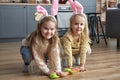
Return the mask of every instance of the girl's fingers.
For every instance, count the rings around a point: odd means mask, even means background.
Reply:
[[[68,75],[64,72],[57,72],[57,75],[61,77],[64,77]]]

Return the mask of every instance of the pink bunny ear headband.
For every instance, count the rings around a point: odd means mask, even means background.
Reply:
[[[77,1],[69,0],[69,2],[73,11],[75,14],[79,13],[83,13],[84,9],[82,5]]]
[[[58,0],[54,0],[52,1],[52,7],[51,7],[51,15],[48,15],[48,13],[47,10],[43,7],[39,5],[37,6],[37,13],[34,14],[36,15],[35,20],[38,21],[42,18],[42,16],[52,16],[55,18],[54,16],[57,15],[58,12]],[[57,20],[55,19],[55,20]],[[44,18],[44,17],[43,17]]]

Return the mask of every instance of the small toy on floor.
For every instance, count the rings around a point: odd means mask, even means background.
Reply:
[[[55,73],[51,73],[53,74],[50,74],[50,78],[52,79],[56,79],[60,77]]]
[[[77,72],[80,72],[80,69],[78,68],[65,68],[64,71],[65,71],[67,75],[73,74]]]
[[[67,75],[71,75],[75,73],[80,72],[80,69],[78,68],[65,68],[64,70],[66,74]],[[50,79],[57,79],[61,77],[59,76],[55,73],[51,73],[53,74],[50,74],[49,78],[50,76]]]

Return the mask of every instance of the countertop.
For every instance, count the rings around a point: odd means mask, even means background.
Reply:
[[[52,4],[47,4],[39,3],[41,4],[31,3],[0,3],[0,5],[50,5]],[[68,4],[59,4],[59,6],[71,6]]]

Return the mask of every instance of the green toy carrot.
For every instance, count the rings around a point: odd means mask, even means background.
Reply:
[[[52,79],[56,79],[60,77],[55,73],[51,73],[53,74],[49,74],[51,75],[49,77]]]
[[[77,72],[80,72],[80,69],[76,68],[65,68],[64,71],[65,71],[67,75],[73,74]]]
[[[70,75],[76,73],[76,72],[80,72],[80,69],[76,68],[65,68],[64,70],[66,73],[66,75]],[[50,79],[56,79],[61,77],[59,76],[55,73],[51,73],[53,74],[50,74],[49,78],[50,76]]]

